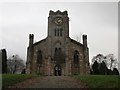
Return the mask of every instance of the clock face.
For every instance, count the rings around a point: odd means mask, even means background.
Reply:
[[[55,17],[55,23],[58,25],[62,24],[63,21],[61,17],[57,17],[56,19]]]

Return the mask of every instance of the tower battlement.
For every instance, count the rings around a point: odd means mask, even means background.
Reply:
[[[51,10],[50,9],[49,15],[68,15],[68,12],[66,11],[60,12],[62,11],[58,10],[55,12]]]

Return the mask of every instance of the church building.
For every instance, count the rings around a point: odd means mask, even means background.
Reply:
[[[83,42],[82,44],[74,40],[69,37],[69,19],[67,11],[62,11],[64,12],[59,11],[59,10],[55,12],[50,10],[48,20],[48,36],[44,39],[35,43],[34,42],[34,35],[32,34],[29,35],[29,45],[27,49],[27,56],[26,69],[26,73],[32,73],[36,74],[49,75],[53,76],[53,75],[57,76],[70,75],[74,75],[81,74],[79,75],[85,74],[89,74],[90,69],[89,64],[89,49],[87,46],[87,35],[84,35],[82,36]]]

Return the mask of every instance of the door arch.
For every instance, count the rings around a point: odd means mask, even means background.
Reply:
[[[60,65],[58,64],[54,66],[54,75],[57,76],[61,76],[62,74],[62,69]]]

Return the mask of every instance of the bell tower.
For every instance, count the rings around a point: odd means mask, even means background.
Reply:
[[[58,10],[59,11],[53,12],[55,11],[51,11],[49,12],[48,23],[48,37],[56,37],[60,38],[63,37],[61,38],[68,37],[69,37],[69,20],[68,16],[67,11],[62,12]]]
[[[51,46],[51,48],[50,49],[52,58],[56,64],[59,64],[64,63],[65,47],[65,43],[67,38],[69,38],[69,19],[67,11],[64,11],[62,12],[58,10],[59,11],[53,12],[55,11],[51,11],[49,12],[48,23],[48,37],[50,40],[49,39]]]

